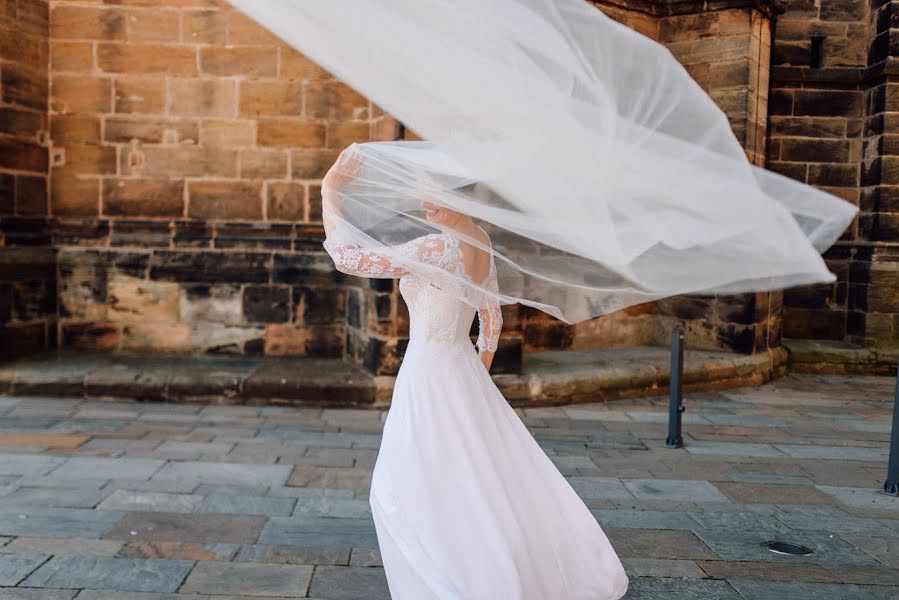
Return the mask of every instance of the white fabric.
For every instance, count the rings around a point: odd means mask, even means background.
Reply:
[[[495,292],[468,281],[457,287],[466,302],[477,303],[488,297],[502,304],[521,301],[571,323],[646,301],[684,293],[727,293],[770,289],[835,280],[819,254],[836,240],[858,211],[854,206],[830,194],[750,165],[725,116],[665,47],[616,22],[582,0],[230,0],[240,8],[429,140],[425,143],[372,143],[353,146],[349,153],[362,158],[361,176],[338,193],[339,208],[324,215],[339,226],[341,238],[377,252],[441,230],[415,212],[423,198],[471,215],[489,233],[496,265],[498,288]],[[432,265],[407,263],[406,268],[437,277]],[[478,182],[473,193],[457,189],[459,182]]]
[[[410,342],[397,378],[374,470],[369,500],[392,600],[615,600],[623,596],[629,583],[621,563],[595,518],[548,457],[501,394],[479,360],[467,336],[475,311],[449,291],[439,290],[423,277],[408,273],[400,278],[400,290],[410,310]],[[432,240],[435,251],[443,252],[441,240]]]

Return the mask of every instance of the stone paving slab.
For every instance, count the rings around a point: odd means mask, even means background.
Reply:
[[[54,556],[25,579],[20,585],[24,587],[56,587],[109,589],[120,591],[175,592],[194,564],[193,561],[158,559],[141,559],[73,556]]]
[[[27,553],[10,553],[6,554],[0,554],[0,586],[15,586],[29,574],[48,559],[50,555]]]
[[[368,503],[368,490],[386,411],[287,406],[222,405],[0,396],[0,417],[22,428],[0,430],[0,435],[16,435],[0,454],[0,561],[25,555],[45,558],[21,578],[43,576],[42,587],[0,584],[0,598],[120,600],[249,600],[255,598],[389,598]],[[684,449],[665,448],[666,423],[656,415],[665,415],[665,399],[655,397],[550,407],[516,407],[518,414],[603,527],[631,575],[631,598],[842,598],[899,598],[899,550],[893,541],[899,526],[896,498],[881,494],[887,442],[882,426],[891,416],[894,379],[789,376],[756,389],[688,393]],[[809,558],[772,554],[759,544],[768,539],[796,541],[816,550]],[[144,563],[152,566],[144,575],[155,591],[137,591],[121,580]],[[188,565],[169,579],[158,560]]]
[[[309,565],[201,562],[192,570],[179,591],[185,593],[228,594],[244,594],[252,596],[277,596],[295,598],[305,597],[313,574],[313,567]]]

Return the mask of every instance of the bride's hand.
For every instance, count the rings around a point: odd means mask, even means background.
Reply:
[[[361,160],[356,152],[348,149],[341,153],[335,163],[326,174],[322,182],[322,187],[337,190],[343,187],[357,176],[359,172],[361,164]]]

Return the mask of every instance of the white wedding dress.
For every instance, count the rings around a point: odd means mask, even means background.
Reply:
[[[621,563],[594,516],[543,451],[495,385],[470,342],[469,333],[475,314],[479,317],[478,347],[495,351],[503,320],[496,304],[477,309],[445,290],[422,277],[403,268],[404,257],[468,279],[460,241],[450,233],[430,234],[394,248],[371,252],[329,236],[324,245],[340,271],[358,276],[400,278],[400,290],[410,312],[410,340],[396,382],[371,483],[370,504],[392,600],[614,600],[623,596],[629,583]],[[484,285],[495,287],[496,271],[492,259]]]

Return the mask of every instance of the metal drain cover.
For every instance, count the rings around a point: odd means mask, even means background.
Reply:
[[[762,544],[765,547],[770,551],[778,554],[796,556],[803,556],[813,554],[814,551],[809,548],[802,545],[790,542],[776,541],[769,541]]]

